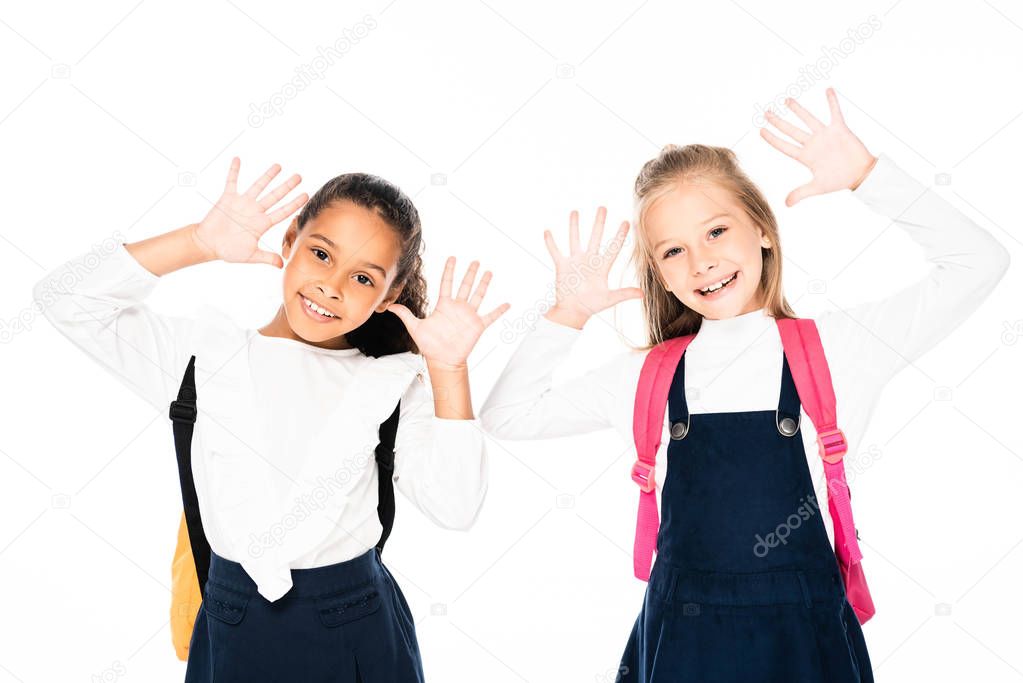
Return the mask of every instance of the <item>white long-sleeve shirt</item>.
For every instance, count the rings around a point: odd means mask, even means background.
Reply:
[[[147,270],[121,244],[100,259],[90,252],[55,269],[34,286],[34,299],[56,329],[164,414],[177,393],[190,356],[194,354],[198,414],[192,441],[192,466],[201,516],[211,549],[221,556],[241,563],[268,601],[276,601],[291,588],[290,569],[324,566],[357,557],[378,542],[382,529],[377,513],[378,485],[374,450],[379,440],[378,429],[400,402],[393,477],[398,489],[435,523],[445,528],[466,529],[474,523],[488,487],[488,458],[479,421],[436,417],[424,358],[409,352],[372,359],[357,349],[330,350],[240,327],[225,312],[206,304],[193,319],[158,314],[144,303],[161,278]]]
[[[1009,253],[992,235],[902,170],[883,153],[874,168],[852,195],[880,214],[889,217],[919,245],[931,267],[925,277],[887,297],[850,308],[827,312],[815,318],[832,377],[837,403],[837,421],[847,438],[849,458],[854,457],[882,388],[899,370],[916,360],[964,321],[1001,279],[1009,264]],[[540,317],[513,354],[479,413],[485,431],[500,439],[531,439],[562,436],[613,428],[627,444],[633,444],[633,414],[636,388],[647,351],[627,350],[582,375],[553,387],[553,370],[566,362],[581,330]],[[776,322],[763,308],[727,319],[705,319],[686,351],[685,393],[690,414],[775,409],[779,404],[783,351]],[[805,411],[801,411],[800,429],[815,490],[830,539],[834,538],[827,501],[826,478],[816,444],[816,431]],[[656,460],[655,478],[658,500],[666,471],[669,422],[667,411]]]

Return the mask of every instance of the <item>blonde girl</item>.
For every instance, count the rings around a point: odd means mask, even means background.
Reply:
[[[561,253],[547,230],[544,237],[556,267],[558,300],[517,348],[480,412],[484,428],[500,439],[559,437],[611,427],[632,444],[634,410],[641,371],[651,351],[693,334],[673,371],[656,463],[646,480],[657,497],[660,522],[645,598],[621,658],[619,682],[738,681],[856,683],[874,680],[863,632],[849,602],[832,545],[826,486],[812,421],[804,415],[777,324],[796,315],[784,296],[782,246],[774,212],[728,148],[694,145],[668,146],[642,167],[635,184],[637,288],[608,289],[606,276],[629,230],[624,222],[606,252],[599,251],[606,211],[599,209],[588,244],[580,244],[577,212],[571,214],[568,253]],[[944,338],[982,303],[1008,267],[1008,253],[989,233],[909,176],[886,155],[874,156],[844,123],[834,90],[827,90],[832,119],[826,125],[793,100],[787,103],[807,129],[770,114],[768,119],[787,139],[763,129],[764,140],[810,169],[813,179],[790,194],[785,203],[791,207],[806,197],[843,190],[891,220],[921,247],[930,269],[927,276],[878,300],[822,315],[815,320],[830,369],[849,452],[855,452],[881,390],[894,374]],[[621,353],[581,377],[553,386],[552,372],[566,360],[586,321],[596,313],[630,298],[642,298],[647,346]],[[885,281],[898,282],[899,272],[876,272]]]

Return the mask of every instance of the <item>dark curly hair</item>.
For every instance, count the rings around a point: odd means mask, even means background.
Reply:
[[[394,229],[401,243],[401,252],[393,287],[404,285],[402,292],[394,303],[402,304],[418,317],[425,316],[428,303],[421,252],[424,247],[420,217],[411,199],[396,186],[383,178],[367,173],[346,173],[329,180],[307,201],[297,218],[297,233],[308,222],[333,203],[346,200],[377,214]],[[400,318],[390,311],[379,313],[374,311],[364,324],[345,335],[346,341],[368,356],[377,357],[409,351],[419,354],[419,350]]]

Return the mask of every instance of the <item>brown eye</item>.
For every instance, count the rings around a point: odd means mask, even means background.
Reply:
[[[365,278],[368,282],[362,283],[368,286],[373,286],[373,283],[371,279],[367,276],[363,274],[359,274],[355,277],[361,278]]]
[[[329,254],[322,249],[313,247],[315,248],[311,248],[311,251],[315,254],[317,259],[322,261],[326,260],[319,257],[319,253],[329,258]]]

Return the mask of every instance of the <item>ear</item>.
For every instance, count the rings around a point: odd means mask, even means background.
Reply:
[[[387,307],[398,299],[403,291],[405,285],[403,284],[396,287],[392,288],[390,292],[375,310],[375,312],[382,313],[387,311]]]
[[[298,226],[298,217],[296,216],[290,224],[284,235],[282,243],[282,257],[284,261],[289,260],[290,252],[297,238]]]
[[[769,237],[764,229],[758,225],[757,228],[760,238],[760,244],[762,248],[768,249],[772,248],[772,243]]]

